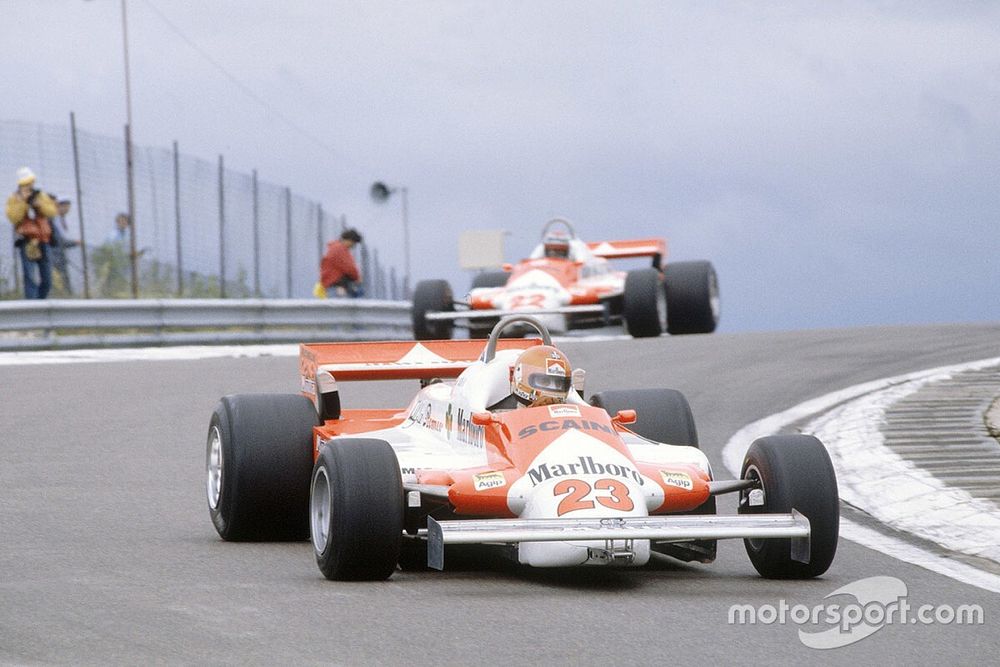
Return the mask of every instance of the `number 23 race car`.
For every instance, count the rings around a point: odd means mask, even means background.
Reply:
[[[582,398],[583,371],[573,370],[540,321],[517,315],[500,321],[485,341],[452,341],[303,344],[300,353],[301,394],[224,396],[212,414],[207,441],[207,492],[210,517],[221,538],[234,541],[310,539],[320,571],[332,580],[381,580],[390,577],[398,565],[444,569],[448,544],[493,544],[521,564],[537,567],[600,566],[643,566],[655,551],[686,561],[712,562],[719,539],[742,538],[754,567],[764,577],[805,578],[821,575],[833,561],[838,539],[839,509],[836,478],[824,445],[809,435],[784,435],[759,438],[749,448],[739,480],[716,481],[699,444],[691,409],[681,393],[670,389],[606,391]],[[341,409],[339,381],[416,379],[422,385],[406,409]],[[716,515],[715,496],[725,493],[739,493],[738,515]],[[532,328],[540,338],[500,338],[506,328]]]
[[[596,327],[622,323],[633,337],[659,336],[664,330],[672,334],[711,333],[717,328],[720,310],[718,282],[714,268],[708,261],[664,262],[667,250],[666,241],[660,238],[586,243],[577,238],[570,222],[557,217],[543,227],[542,240],[529,257],[503,271],[481,273],[476,276],[466,301],[456,301],[447,280],[426,280],[416,284],[411,312],[415,339],[451,339],[456,322],[468,327],[471,338],[485,338],[501,317],[520,313],[537,317],[551,332],[562,333],[569,329]],[[651,257],[652,267],[625,272],[612,269],[609,259]]]

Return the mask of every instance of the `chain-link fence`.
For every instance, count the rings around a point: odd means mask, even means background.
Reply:
[[[291,187],[259,181],[256,175],[225,170],[222,155],[216,163],[181,154],[175,142],[172,149],[133,146],[135,235],[139,297],[236,297],[303,298],[311,295],[326,242],[337,237],[347,222],[343,216],[332,215],[320,203],[295,195]],[[67,270],[54,273],[52,297],[131,297],[131,246],[115,238],[115,219],[128,208],[125,140],[84,132],[73,127],[0,120],[0,186],[8,180],[13,193],[17,167],[28,165],[38,174],[37,187],[73,203],[69,214],[54,223],[64,228],[66,237],[84,242],[64,249]],[[394,269],[378,262],[378,249],[365,242],[357,250],[367,296],[374,298],[404,298]],[[0,297],[20,297],[21,269],[11,224],[0,224]]]

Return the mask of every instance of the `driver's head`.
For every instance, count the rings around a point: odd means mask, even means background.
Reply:
[[[511,387],[512,393],[520,403],[529,407],[549,405],[565,402],[572,383],[572,369],[566,356],[557,348],[547,345],[538,345],[530,348],[521,353],[517,359],[512,370]]]
[[[554,258],[569,258],[570,239],[564,232],[558,231],[548,233],[543,240],[544,250],[545,257]]]

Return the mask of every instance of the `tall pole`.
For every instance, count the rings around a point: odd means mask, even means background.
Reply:
[[[402,280],[402,299],[409,299],[410,267],[410,258],[411,254],[410,247],[410,241],[408,225],[408,191],[405,186],[401,188],[402,218],[405,257],[404,258],[404,274]]]
[[[133,151],[130,125],[125,125],[126,143],[126,166],[129,230],[129,239],[131,274],[131,286],[132,298],[138,299],[138,293],[137,254],[135,232],[135,203],[134,180]]]
[[[90,299],[87,244],[85,240],[84,217],[80,176],[78,143],[74,112],[70,112],[70,119],[76,192],[76,206],[79,225],[79,237],[81,252],[84,292],[84,297]]]
[[[292,294],[292,280],[293,276],[292,263],[292,226],[291,203],[291,192],[290,187],[286,187],[285,193],[286,217],[286,294],[287,298],[291,298]]]
[[[124,49],[124,61],[125,83],[127,122],[130,128],[132,125],[132,112],[131,97],[130,74],[129,52],[128,41],[127,18],[127,9],[126,0],[121,0],[122,29]]]
[[[177,140],[174,140],[173,147],[174,194],[175,212],[175,221],[177,286],[177,297],[183,296],[183,262],[182,239],[181,208],[180,191],[179,146]]]
[[[135,203],[133,173],[133,154],[131,137],[132,125],[132,114],[129,55],[127,23],[127,9],[126,0],[121,0],[125,82],[126,104],[126,153],[129,225],[132,292],[133,299],[138,297],[137,257],[135,239]]]

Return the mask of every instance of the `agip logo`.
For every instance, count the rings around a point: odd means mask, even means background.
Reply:
[[[500,472],[492,471],[494,472],[480,473],[473,476],[473,486],[476,491],[482,491],[506,486],[507,482],[505,476]]]
[[[665,485],[676,487],[689,491],[693,489],[693,482],[691,478],[687,473],[661,470],[660,474],[662,481]]]

